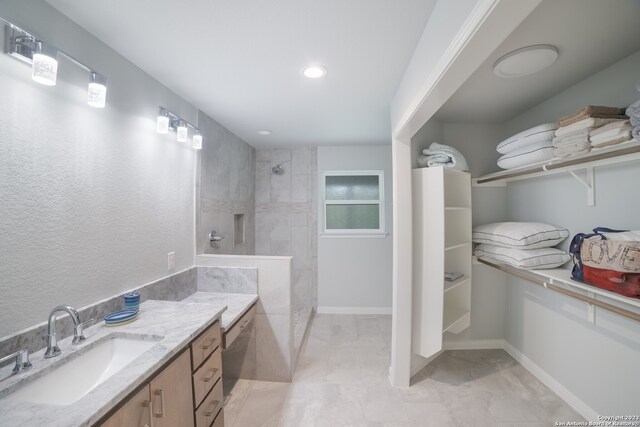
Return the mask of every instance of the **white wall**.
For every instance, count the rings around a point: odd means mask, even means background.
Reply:
[[[368,170],[383,170],[385,187],[385,224],[388,235],[383,238],[325,238],[321,235],[318,241],[318,312],[326,311],[360,313],[373,312],[390,313],[392,294],[392,189],[391,146],[333,147],[318,147],[318,173],[329,171]],[[320,193],[318,221],[320,231],[324,220],[322,204],[322,196]]]
[[[104,110],[88,107],[86,101],[87,73],[64,60],[60,61],[57,87],[47,87],[34,83],[30,77],[30,66],[7,55],[0,54],[0,299],[0,337],[44,320],[54,305],[62,303],[81,306],[167,275],[167,252],[175,251],[177,272],[193,265],[194,251],[194,169],[197,153],[186,145],[176,143],[174,134],[162,136],[155,133],[155,119],[158,105],[163,105],[195,123],[197,110],[41,0],[16,0],[0,2],[0,16],[10,20],[100,71],[108,77],[107,105]]]
[[[602,415],[636,413],[640,406],[637,391],[637,380],[640,376],[640,324],[604,310],[598,310],[596,326],[587,321],[587,309],[585,304],[518,279],[507,276],[507,299],[506,340],[587,406]],[[640,230],[640,194],[637,185],[640,180],[640,166],[635,163],[596,168],[596,207],[587,207],[585,190],[568,174],[510,183],[507,190],[508,219],[516,221],[541,221],[570,228],[571,234],[588,231],[597,226]],[[633,87],[640,76],[640,52],[629,57],[559,94],[506,123],[504,129],[506,135],[537,124],[554,120],[563,115],[576,111],[583,105],[627,105],[640,97]],[[568,239],[562,246],[566,249],[569,243]]]

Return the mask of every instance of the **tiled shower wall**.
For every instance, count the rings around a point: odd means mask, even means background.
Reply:
[[[222,254],[251,255],[255,254],[255,204],[254,200],[255,158],[255,149],[206,115],[199,113],[198,125],[206,139],[203,144],[198,171],[197,187],[199,208],[196,220],[196,235],[197,254]],[[244,243],[236,244],[234,237],[234,214],[244,214]],[[225,238],[214,248],[210,246],[208,236],[214,230]]]
[[[289,149],[261,149],[256,151],[255,185],[256,219],[256,255],[293,255],[292,270],[293,293],[292,298],[294,323],[299,320],[305,325],[312,307],[317,307],[317,205],[318,195],[317,150],[314,146]],[[280,164],[285,172],[280,175],[272,174],[272,168]]]

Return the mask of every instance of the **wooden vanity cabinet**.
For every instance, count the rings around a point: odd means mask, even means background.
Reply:
[[[149,389],[148,384],[133,396],[104,422],[100,425],[103,427],[136,427],[151,426],[151,414],[153,410],[152,404],[150,400]]]
[[[150,386],[151,400],[153,404],[154,427],[193,427],[194,423],[193,416],[193,396],[191,384],[191,374],[190,351],[186,350],[179,357],[159,374],[150,382]]]
[[[191,345],[193,368],[192,380],[194,393],[194,412],[196,427],[209,427],[213,425],[217,427],[223,427],[224,423],[223,407],[224,403],[222,380],[222,345],[220,323],[216,322],[201,334]]]
[[[105,427],[224,427],[221,350],[222,346],[220,322],[218,320],[190,343],[182,353],[150,377],[147,383],[119,406],[94,425]]]

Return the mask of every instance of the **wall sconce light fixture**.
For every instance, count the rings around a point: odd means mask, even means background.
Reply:
[[[203,138],[198,128],[174,113],[165,108],[160,105],[157,120],[157,124],[156,131],[161,134],[166,134],[170,131],[176,133],[178,142],[188,142],[189,127],[193,130],[192,144],[192,148],[197,149],[201,149],[202,147]]]
[[[55,86],[57,78],[58,57],[63,57],[89,73],[88,99],[88,105],[98,108],[104,108],[106,99],[106,77],[62,51],[5,20],[0,17],[0,20],[6,22],[5,29],[5,53],[32,65],[32,79],[38,83],[49,86]]]

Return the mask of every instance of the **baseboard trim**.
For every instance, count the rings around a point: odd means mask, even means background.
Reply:
[[[458,341],[444,342],[442,347],[446,350],[471,350],[494,349],[504,349],[505,341],[501,339],[494,340],[486,340],[464,341]]]
[[[317,314],[344,314],[367,315],[392,315],[392,307],[336,307],[318,306],[317,309]]]
[[[515,347],[505,340],[504,343],[504,350],[510,355],[546,386],[554,392],[587,420],[595,421],[598,420],[598,413],[591,408],[566,388],[540,367]]]

